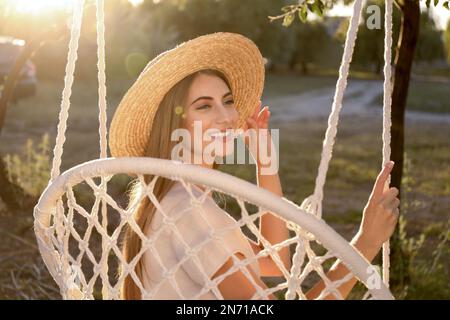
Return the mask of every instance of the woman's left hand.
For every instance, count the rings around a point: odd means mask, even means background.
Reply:
[[[266,129],[267,135],[267,141],[271,141],[271,137],[268,129],[270,117],[270,113],[269,106],[265,106],[261,110],[262,102],[260,101],[255,108],[253,115],[251,117],[247,118],[243,128],[244,132],[244,141],[246,145],[249,149],[256,161],[258,165],[260,164],[259,159],[257,155],[259,155],[260,141],[260,129]],[[254,139],[254,143],[250,143],[250,139]],[[266,147],[270,154],[271,149]],[[250,134],[247,130],[252,129],[254,130],[250,130]],[[273,145],[270,142],[269,145]]]
[[[266,129],[268,128],[269,118],[270,120],[270,115],[269,106],[265,106],[265,107],[261,109],[262,103],[260,100],[259,103],[255,108],[254,112],[252,116],[246,119],[246,123],[244,126],[244,131],[249,129],[250,128],[254,128],[255,130],[259,130],[259,128]]]

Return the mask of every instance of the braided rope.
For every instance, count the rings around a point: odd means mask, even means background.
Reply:
[[[333,148],[335,140],[344,93],[346,88],[350,65],[352,58],[357,36],[362,9],[362,0],[356,0],[353,5],[353,10],[349,26],[347,32],[341,64],[339,70],[339,77],[337,83],[331,112],[328,119],[328,124],[323,143],[323,147],[317,176],[315,182],[315,186],[313,194],[305,199],[300,206],[300,208],[321,218],[322,212],[323,191],[330,160],[331,160]],[[304,261],[305,252],[296,250],[293,258],[294,264],[296,260]],[[289,289],[287,299],[293,299],[293,292]],[[298,269],[293,268],[292,271],[298,274]]]
[[[55,146],[53,150],[53,158],[49,184],[59,176],[64,144],[66,138],[65,134],[67,127],[68,112],[70,107],[70,98],[72,91],[72,87],[74,79],[74,75],[81,28],[83,12],[84,0],[80,0],[74,3],[74,8],[72,17],[71,32],[68,55],[68,60],[66,65],[64,81],[64,88],[62,94],[61,106],[59,116]],[[60,200],[56,203],[55,212],[55,230],[58,240],[58,244],[65,243],[64,239],[67,238],[66,231],[64,227],[64,210],[62,201]],[[60,266],[60,275],[62,279],[72,278],[70,267],[67,255],[62,255],[59,262]],[[74,289],[70,286],[66,288],[62,285],[61,291]],[[75,290],[72,295],[80,297],[79,293]],[[59,247],[59,250],[68,250],[68,247],[63,248]]]
[[[359,22],[362,10],[362,0],[356,0],[353,5],[353,12],[350,20],[350,24],[347,33],[341,65],[339,71],[339,77],[336,86],[336,90],[331,112],[328,121],[328,125],[323,143],[323,148],[317,177],[316,177],[314,193],[302,203],[302,208],[316,215],[320,218],[322,214],[322,209],[323,191],[330,160],[331,160],[339,119],[339,115],[342,108],[342,103],[344,94],[347,84],[348,75],[357,36]]]
[[[107,117],[106,110],[107,106],[106,99],[106,80],[105,45],[105,27],[104,0],[96,0],[97,41],[98,73],[98,81],[99,85],[98,89],[99,103],[99,125],[100,147],[100,158],[107,158],[107,131],[106,127]],[[108,237],[106,238],[102,238],[102,259],[100,264],[102,272],[101,274],[103,289],[102,287],[103,296],[108,300],[108,258],[110,250],[108,247]],[[107,205],[105,201],[102,201],[102,225],[105,230],[107,230],[108,221],[107,212]],[[106,193],[107,187],[107,180],[103,175],[101,178],[101,185]]]
[[[392,20],[393,0],[386,0],[385,19],[385,48],[384,57],[385,61],[384,70],[384,88],[383,111],[383,133],[382,135],[383,147],[382,151],[383,165],[387,163],[390,160],[391,152],[390,142],[391,138],[391,118],[392,96],[392,81],[391,77],[392,71],[391,63],[392,47],[392,30],[393,24]],[[388,239],[383,245],[382,253],[383,275],[383,280],[387,287],[389,287],[389,271],[390,263],[389,259],[390,251],[390,243]],[[389,189],[390,180],[390,176],[385,184],[385,189]]]
[[[97,53],[98,57],[98,80],[99,86],[98,90],[99,102],[99,124],[100,146],[100,158],[107,158],[107,130],[106,125],[107,119],[106,108],[107,110],[106,95],[106,83],[105,60],[105,23],[104,4],[104,0],[97,0],[97,41],[98,49]]]
[[[84,0],[79,0],[74,2],[74,9],[71,27],[71,36],[69,44],[68,61],[66,65],[64,83],[64,87],[62,95],[61,109],[59,115],[59,119],[55,146],[53,152],[54,153],[51,172],[50,182],[54,180],[60,173],[60,168],[63,151],[63,146],[66,139],[65,134],[67,127],[68,112],[70,107],[70,99],[74,77],[75,66],[78,55],[77,54],[81,28],[84,2]]]

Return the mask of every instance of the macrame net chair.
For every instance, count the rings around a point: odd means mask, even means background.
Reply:
[[[253,282],[256,292],[253,299],[266,299],[270,293],[279,298],[292,299],[306,299],[305,291],[322,278],[326,287],[316,299],[321,299],[330,294],[339,299],[343,298],[337,288],[355,276],[365,288],[362,299],[394,299],[388,288],[389,243],[383,245],[383,281],[374,267],[350,244],[326,223],[321,217],[324,184],[337,130],[338,121],[362,8],[362,0],[355,0],[333,104],[323,144],[323,150],[314,191],[300,206],[255,185],[222,172],[176,161],[142,157],[130,158],[107,158],[104,17],[103,0],[97,0],[97,30],[98,54],[100,159],[82,163],[60,174],[60,168],[81,25],[84,0],[75,1],[65,80],[50,182],[34,209],[35,231],[41,255],[49,271],[56,282],[64,299],[119,299],[121,286],[126,276],[130,275],[141,291],[142,299],[152,299],[158,285],[149,292],[144,287],[134,269],[141,256],[149,249],[164,271],[164,277],[173,287],[181,298],[196,299],[211,290],[218,299],[223,299],[217,285],[228,275],[239,269]],[[212,191],[225,195],[235,205],[233,215],[236,221],[235,225],[219,230],[224,233],[239,227],[252,238],[259,240],[263,249],[255,256],[241,260],[233,256],[234,266],[218,277],[210,280],[203,271],[205,285],[195,297],[186,297],[178,285],[174,275],[184,262],[191,258],[200,270],[203,269],[195,255],[208,241],[221,239],[219,231],[211,229],[209,237],[195,246],[187,247],[185,256],[175,266],[165,266],[154,246],[157,236],[147,238],[134,220],[132,205],[127,210],[122,197],[108,193],[108,185],[113,178],[134,175],[141,185],[140,199],[146,197],[164,214],[163,224],[181,237],[173,218],[167,216],[153,193],[153,188],[157,180],[163,178],[179,181],[189,194],[191,200],[186,206],[197,206],[205,201],[207,192]],[[385,70],[383,129],[383,164],[389,160],[391,86],[390,51],[392,43],[392,0],[386,0]],[[268,211],[283,220],[293,236],[280,243],[273,245],[261,234],[256,221]],[[245,267],[262,256],[270,256],[283,275],[263,289],[253,279]],[[128,224],[142,239],[142,249],[128,264],[124,258],[119,245],[124,229]],[[350,271],[345,277],[333,282],[325,275],[334,259],[339,259]],[[288,270],[280,259],[279,250],[288,246],[292,253],[292,266]],[[192,193],[193,185],[205,187],[205,191],[199,198]],[[152,175],[153,179],[146,183],[144,175]],[[91,201],[83,201],[83,197],[91,197]],[[120,278],[117,272],[119,267],[122,271]],[[73,191],[84,188],[82,193]]]

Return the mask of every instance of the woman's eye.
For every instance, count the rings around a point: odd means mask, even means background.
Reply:
[[[225,103],[229,104],[234,104],[234,100],[230,100]]]
[[[195,109],[197,110],[201,110],[209,108],[209,105],[202,105],[204,106],[200,106]]]

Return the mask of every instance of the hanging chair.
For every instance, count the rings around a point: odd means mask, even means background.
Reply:
[[[306,299],[305,291],[314,281],[323,280],[325,288],[316,299],[322,299],[330,295],[338,299],[343,299],[338,287],[355,277],[366,287],[362,299],[394,299],[389,289],[389,243],[383,244],[383,281],[374,267],[356,249],[321,218],[322,211],[323,189],[337,131],[338,122],[362,9],[362,0],[355,0],[346,41],[333,104],[323,144],[323,150],[315,185],[314,193],[299,206],[285,198],[243,180],[222,172],[176,161],[142,157],[107,158],[104,17],[103,0],[97,0],[97,33],[98,53],[100,158],[80,164],[60,174],[60,168],[81,25],[84,0],[75,1],[65,79],[50,181],[34,209],[34,227],[40,252],[49,271],[59,287],[63,299],[120,299],[120,289],[126,277],[130,276],[140,290],[143,299],[153,299],[162,285],[171,285],[180,299],[198,299],[209,293],[218,299],[224,299],[217,285],[231,273],[240,270],[254,284],[256,294],[251,299],[268,299],[269,295],[287,299]],[[190,197],[190,203],[186,203],[186,208],[198,208],[205,203],[209,190],[221,193],[235,201],[239,210],[235,223],[223,228],[211,228],[205,240],[194,244],[183,238],[176,226],[178,220],[166,214],[152,191],[156,181],[162,178],[178,181]],[[187,247],[177,263],[166,265],[164,259],[155,249],[158,232],[147,238],[135,221],[133,215],[134,205],[126,209],[119,197],[108,193],[108,183],[115,177],[125,174],[136,176],[141,186],[138,202],[146,196],[163,216],[162,225],[176,234]],[[262,244],[262,250],[254,256],[241,260],[233,256],[234,265],[224,273],[213,279],[207,275],[198,259],[197,253],[212,241],[228,250],[222,236],[228,232],[245,228]],[[389,161],[390,156],[391,62],[392,30],[392,0],[386,0],[385,34],[385,69],[383,127],[383,163]],[[262,235],[255,221],[268,211],[284,221],[293,236],[274,246]],[[258,258],[270,256],[283,275],[265,288],[256,283],[246,267],[255,263]],[[148,290],[134,270],[141,256],[149,252],[162,270],[163,281]],[[187,261],[193,263],[200,273],[198,281],[203,285],[195,296],[187,296],[177,281],[177,274]],[[119,243],[127,225],[142,239],[142,249],[129,263],[124,259]],[[327,266],[333,259],[338,259],[345,264],[350,272],[341,279],[332,282],[326,275]],[[293,248],[292,265],[288,270],[281,260],[278,251],[285,247]],[[88,205],[73,191],[82,185],[94,200]],[[193,192],[195,186],[204,186],[204,193]],[[144,179],[147,174],[154,177],[149,182]],[[249,206],[258,209],[250,213]],[[198,214],[203,215],[202,210],[197,210]],[[123,271],[117,276],[117,269]]]

